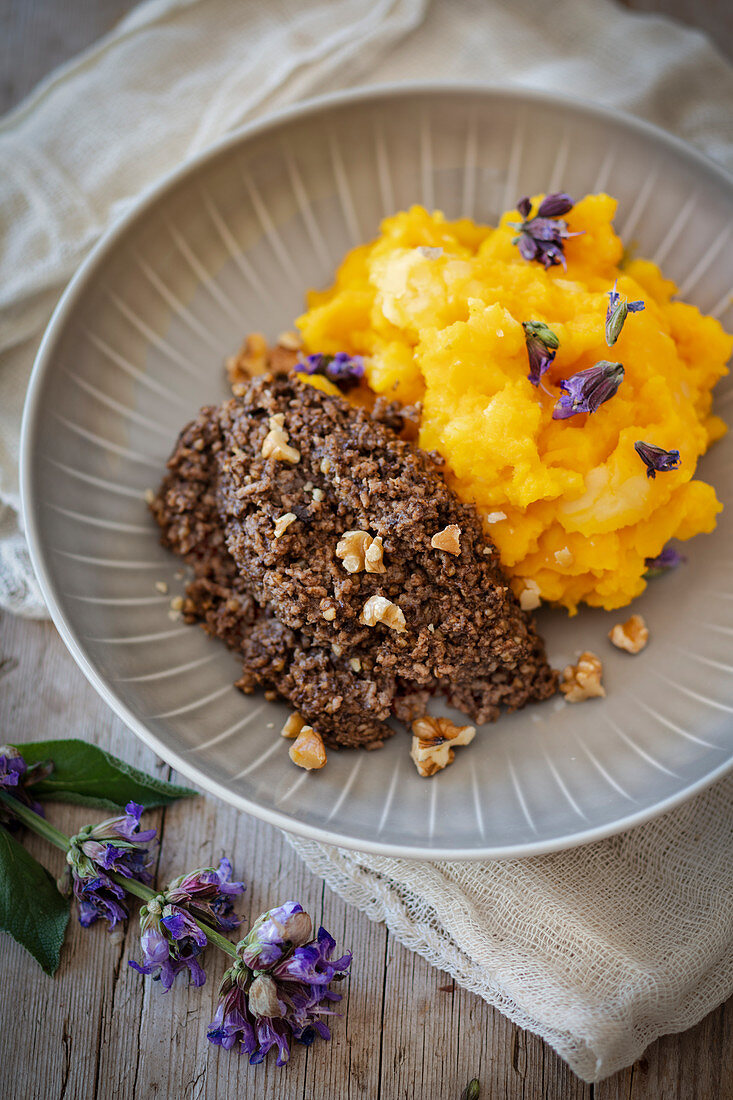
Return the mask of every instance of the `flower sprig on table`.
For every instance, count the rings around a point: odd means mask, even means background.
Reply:
[[[52,976],[58,965],[72,897],[77,902],[79,922],[86,928],[102,918],[111,930],[128,916],[129,895],[141,900],[140,933],[142,964],[131,959],[129,966],[159,982],[166,993],[180,974],[187,972],[191,985],[200,986],[207,980],[200,958],[210,944],[234,959],[220,984],[218,1008],[206,1035],[214,1045],[246,1052],[252,1065],[261,1062],[275,1046],[280,1067],[289,1060],[291,1041],[310,1045],[316,1037],[331,1038],[325,1019],[342,996],[330,987],[348,976],[352,954],[333,959],[335,941],[322,926],[314,938],[311,918],[296,901],[288,901],[261,914],[245,937],[235,944],[223,935],[242,924],[232,904],[245,890],[245,883],[234,880],[231,863],[225,856],[216,867],[203,867],[179,876],[158,892],[152,885],[156,829],[141,829],[142,812],[196,793],[144,774],[93,746],[80,741],[56,741],[17,746],[0,746],[0,930],[11,934]],[[42,801],[47,799],[113,807],[124,805],[124,814],[84,827],[70,838],[45,819]],[[10,833],[24,825],[66,853],[66,868],[58,884]]]

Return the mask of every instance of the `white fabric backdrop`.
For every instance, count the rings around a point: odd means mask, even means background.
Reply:
[[[156,179],[224,133],[265,111],[326,90],[387,80],[458,79],[550,89],[634,112],[670,129],[733,170],[733,70],[702,35],[659,17],[633,14],[606,0],[370,0],[147,0],[92,49],[54,74],[0,124],[0,606],[31,616],[45,615],[18,523],[18,442],[23,394],[39,338],[64,284],[102,231]],[[290,838],[307,862],[346,898],[389,925],[397,937],[551,1043],[581,1076],[593,1081],[631,1062],[658,1034],[689,1027],[733,991],[733,904],[730,887],[733,864],[733,781],[727,780],[677,812],[631,833],[584,849],[525,861],[427,864],[358,855]]]

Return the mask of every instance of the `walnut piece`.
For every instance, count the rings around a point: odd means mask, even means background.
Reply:
[[[279,539],[285,531],[297,518],[296,514],[289,512],[282,515],[275,521],[274,528],[274,535],[275,539]]]
[[[383,545],[381,537],[374,538],[366,532],[359,530],[345,532],[337,544],[336,555],[341,560],[347,572],[352,573],[363,571],[370,573],[385,573],[386,569],[383,563]]]
[[[521,582],[523,586],[518,595],[520,606],[523,610],[530,611],[539,607],[541,603],[540,589],[538,584],[534,581],[528,578],[522,578]]]
[[[305,721],[297,711],[290,714],[281,731],[281,736],[290,739],[295,739],[305,725]]]
[[[262,333],[255,332],[249,335],[237,354],[225,360],[229,381],[236,396],[241,396],[247,384],[252,377],[268,372],[279,374],[289,373],[297,365],[301,343],[297,333],[285,332],[280,335],[275,346],[270,347]]]
[[[326,763],[327,759],[325,747],[321,735],[309,725],[303,725],[289,750],[290,759],[298,766],[307,770],[316,770],[322,768]]]
[[[632,654],[637,654],[646,646],[649,638],[649,631],[642,615],[634,614],[625,622],[614,625],[608,636],[613,645]]]
[[[269,418],[269,431],[263,442],[261,454],[263,458],[273,457],[277,460],[287,462],[291,464],[297,464],[300,460],[300,451],[288,445],[289,436],[284,427],[284,414],[278,414]]]
[[[557,564],[561,567],[569,567],[574,562],[574,556],[568,547],[565,547],[555,552],[554,557]]]
[[[226,367],[229,381],[232,386],[247,383],[252,377],[266,372],[268,364],[268,344],[263,334],[255,332],[248,335],[238,353],[226,360]]]
[[[580,655],[577,665],[568,665],[563,672],[563,681],[560,685],[560,689],[568,702],[573,703],[579,702],[589,698],[607,696],[601,682],[602,670],[602,662],[596,655],[589,651],[585,651]]]
[[[461,530],[459,526],[452,524],[447,526],[441,531],[435,534],[431,540],[431,546],[435,548],[456,556],[460,554],[460,540]]]
[[[297,332],[292,330],[283,332],[278,336],[277,342],[277,346],[289,351],[297,351],[301,349],[302,343],[300,336]]]
[[[455,756],[454,747],[468,744],[473,740],[476,731],[474,726],[456,726],[449,718],[425,716],[415,720],[412,724],[413,735],[410,755],[416,766],[419,776],[430,777],[453,762]]]
[[[380,622],[399,633],[406,632],[406,623],[404,614],[398,606],[385,597],[378,595],[373,595],[366,600],[359,622],[372,628]]]

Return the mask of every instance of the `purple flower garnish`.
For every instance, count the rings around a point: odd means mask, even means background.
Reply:
[[[159,979],[165,993],[170,989],[179,973],[188,970],[191,983],[196,986],[202,986],[207,978],[197,958],[208,944],[207,935],[196,923],[191,915],[178,906],[169,904],[164,893],[150,900],[140,911],[141,943],[143,954],[143,965],[131,960],[128,965],[143,975],[152,975],[154,981]]]
[[[517,208],[523,220],[521,223],[508,223],[519,232],[512,242],[519,245],[520,253],[525,260],[541,262],[546,269],[559,264],[566,266],[564,251],[564,241],[570,237],[580,235],[580,233],[569,233],[566,221],[561,217],[573,208],[573,200],[565,193],[550,193],[542,201],[536,214],[531,218],[531,200],[526,196],[518,201]]]
[[[351,356],[346,353],[341,352],[334,355],[328,355],[320,353],[309,355],[295,367],[296,372],[324,376],[345,393],[358,385],[364,375],[364,362],[361,356]]]
[[[207,1034],[210,1041],[228,1050],[239,1043],[253,1065],[261,1062],[273,1046],[278,1050],[277,1065],[283,1066],[290,1058],[290,1039],[309,1045],[317,1035],[329,1040],[330,1031],[322,1017],[334,1013],[330,1005],[342,998],[328,987],[347,976],[351,961],[350,952],[333,961],[335,940],[321,927],[315,940],[310,939],[312,926],[310,918],[296,902],[286,903],[262,915],[238,947],[239,958],[223,977],[218,1007]]]
[[[231,1050],[237,1043],[241,1043],[241,1047],[248,1055],[254,1055],[258,1046],[254,1020],[250,1013],[246,992],[251,982],[251,970],[238,960],[223,976],[219,990],[219,1000],[215,1015],[207,1031],[208,1040],[226,1050]]]
[[[543,199],[536,215],[541,218],[553,218],[565,215],[572,209],[574,203],[571,197],[567,193],[560,192],[556,193],[550,193]]]
[[[50,762],[39,762],[29,767],[20,752],[12,746],[0,746],[0,788],[41,816],[45,816],[42,805],[30,796],[28,788],[51,774],[54,765]],[[18,828],[18,824],[7,807],[0,806],[0,822],[12,829]]]
[[[525,338],[529,361],[530,371],[528,378],[533,385],[539,386],[541,377],[551,365],[555,357],[556,350],[559,346],[559,340],[555,333],[543,322],[530,321],[521,323],[525,333]]]
[[[687,560],[684,556],[671,546],[665,546],[658,556],[645,559],[646,572],[645,576],[649,578],[659,575],[664,572],[675,568]]]
[[[147,869],[153,859],[148,845],[155,838],[156,829],[140,830],[140,822],[143,806],[130,801],[125,808],[125,815],[104,821],[95,826],[85,826],[71,839],[66,857],[67,867],[58,887],[67,895],[73,894],[79,904],[79,921],[86,928],[100,918],[108,920],[111,931],[119,920],[127,918],[124,889],[104,872],[112,872],[148,884],[153,880]]]
[[[643,311],[646,306],[642,300],[630,302],[616,291],[616,283],[608,293],[609,301],[606,317],[605,328],[606,342],[609,347],[614,345],[620,335],[628,313]]]
[[[232,899],[245,891],[244,883],[232,881],[232,867],[228,858],[222,858],[218,867],[201,868],[178,877],[169,884],[165,891],[147,903],[140,911],[141,938],[143,965],[130,961],[129,965],[139,972],[160,981],[165,992],[170,988],[178,974],[188,969],[191,983],[198,986],[205,982],[205,973],[197,958],[209,943],[205,931],[199,926],[195,918],[204,920],[214,927],[227,931],[236,927],[242,922],[233,912]]]
[[[563,393],[557,402],[553,411],[553,419],[565,419],[580,413],[593,413],[604,403],[615,395],[624,377],[624,369],[622,364],[601,360],[592,367],[577,373],[569,378],[560,382],[560,387]]]
[[[640,441],[636,441],[634,446],[637,453],[647,467],[646,473],[648,478],[654,479],[657,472],[669,472],[678,468],[681,461],[679,450],[667,451],[658,446]]]
[[[288,950],[306,943],[312,936],[312,920],[299,903],[289,901],[262,914],[239,945],[241,959],[252,969],[260,970],[276,964]]]
[[[233,913],[232,899],[244,893],[246,888],[243,882],[232,881],[232,867],[230,861],[224,856],[216,869],[210,867],[196,870],[180,877],[170,883],[166,891],[166,897],[173,904],[184,904],[210,923],[227,931],[238,927],[242,920]]]

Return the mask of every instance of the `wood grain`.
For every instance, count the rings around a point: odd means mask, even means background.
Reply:
[[[332,1042],[311,1049],[297,1048],[286,1072],[269,1063],[253,1068],[243,1059],[211,1047],[204,1039],[224,961],[212,954],[207,985],[196,991],[178,985],[166,996],[127,967],[137,947],[133,921],[118,942],[99,926],[84,932],[74,919],[70,925],[59,975],[51,982],[9,937],[0,936],[3,1042],[0,1100],[138,1100],[165,1096],[181,1100],[354,1100],[365,1097],[380,1100],[457,1100],[470,1077],[479,1076],[484,1100],[733,1100],[733,999],[686,1033],[662,1038],[633,1067],[593,1087],[580,1082],[550,1048],[396,943],[384,928],[349,908],[304,868],[278,831],[203,796],[152,815],[162,835],[158,881],[228,853],[249,887],[241,908],[246,920],[285,897],[296,897],[346,945],[354,949],[354,963]],[[24,622],[0,617],[0,741],[79,736],[99,744],[144,769],[169,778],[169,768],[136,740],[89,687],[50,625]],[[15,104],[48,71],[108,31],[132,5],[131,0],[0,0],[0,112]],[[666,12],[711,32],[721,50],[733,55],[732,9],[725,0],[633,0],[629,7]],[[90,811],[60,806],[53,809],[53,821],[70,833],[88,819]],[[61,855],[30,837],[28,847],[57,874],[61,869]]]

